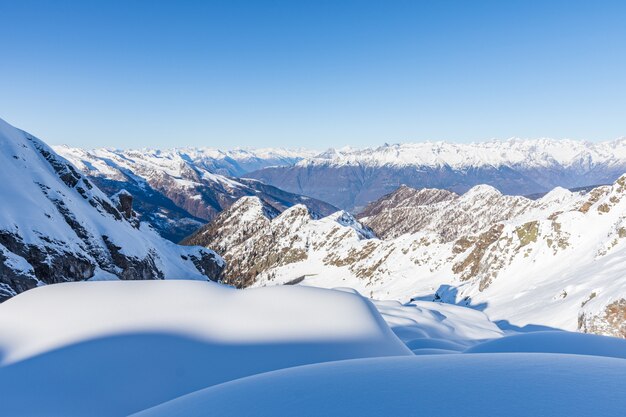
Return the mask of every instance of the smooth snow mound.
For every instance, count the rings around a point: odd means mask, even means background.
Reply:
[[[278,287],[237,290],[209,282],[189,281],[111,281],[107,282],[81,282],[51,285],[27,291],[0,305],[0,385],[2,414],[14,416],[98,416],[127,415],[208,386],[251,375],[292,366],[329,361],[382,356],[411,355],[410,351],[391,331],[370,302],[359,295],[336,291],[303,287]]]
[[[212,387],[183,397],[135,415],[137,417],[279,416],[481,416],[540,416],[544,417],[553,416],[623,416],[626,405],[626,361],[621,359],[567,355],[518,353],[520,354],[448,355],[352,360],[298,367],[254,376]]]
[[[464,352],[469,353],[525,352],[538,353],[559,353],[610,357],[626,359],[626,340],[612,337],[559,331],[545,331],[513,335],[488,341],[474,346]]]

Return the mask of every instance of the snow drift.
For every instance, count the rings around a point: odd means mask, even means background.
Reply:
[[[606,416],[622,416],[626,405],[626,360],[568,355],[528,354],[515,354],[454,355],[364,359],[303,366],[250,377],[212,387],[186,396],[138,414],[133,417],[273,416],[402,416],[543,416]]]
[[[58,284],[30,290],[0,305],[0,391],[2,395],[2,412],[12,416],[53,415],[66,416],[127,415],[208,386],[259,373],[304,364],[358,358],[411,355],[410,351],[391,331],[371,303],[358,295],[329,290],[299,287],[278,287],[240,291],[214,283],[193,281],[108,281]]]

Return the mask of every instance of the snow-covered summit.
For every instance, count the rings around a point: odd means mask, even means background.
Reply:
[[[372,148],[345,148],[340,151],[332,149],[298,162],[299,166],[317,165],[322,164],[380,166],[388,165],[403,166],[449,166],[453,168],[461,168],[485,166],[506,166],[547,167],[559,165],[566,167],[576,166],[584,168],[592,164],[607,164],[624,163],[626,159],[626,139],[598,143],[565,139],[525,139],[513,138],[506,140],[495,140],[471,143],[433,142],[387,144]]]

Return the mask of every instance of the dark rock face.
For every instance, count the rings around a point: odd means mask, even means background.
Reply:
[[[146,183],[141,184],[129,177],[127,181],[112,180],[101,177],[90,177],[90,180],[106,193],[114,198],[119,192],[126,191],[132,196],[132,209],[138,220],[147,222],[163,237],[175,243],[179,242],[206,223],[206,221],[193,215],[177,205],[169,198]]]
[[[133,196],[129,193],[119,193],[118,198],[119,204],[117,208],[124,216],[126,219],[130,219],[134,217],[133,208]]]
[[[156,267],[154,259],[154,254],[150,254],[146,257],[142,259],[136,257],[123,255],[120,251],[122,247],[114,245],[105,234],[102,238],[110,254],[113,263],[118,270],[116,271],[119,278],[123,280],[141,280],[164,279],[163,273]]]

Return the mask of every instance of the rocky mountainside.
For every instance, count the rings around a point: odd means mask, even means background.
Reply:
[[[149,223],[164,237],[176,242],[189,235],[241,197],[252,195],[258,196],[278,210],[297,204],[304,204],[310,209],[325,216],[337,210],[333,206],[318,200],[290,193],[252,179],[236,179],[219,173],[230,175],[244,173],[248,169],[273,163],[292,163],[298,159],[297,154],[287,151],[269,150],[253,152],[240,150],[225,152],[208,149],[178,149],[169,151],[147,150],[121,150],[99,149],[89,151],[60,145],[54,149],[71,162],[110,196],[124,189],[132,193],[137,201],[136,209],[141,219]]]
[[[217,245],[216,251],[225,255],[228,260],[224,276],[225,282],[241,287],[246,287],[254,284],[260,274],[268,274],[275,268],[307,260],[310,248],[324,246],[333,242],[337,245],[342,239],[355,240],[374,237],[371,231],[361,225],[348,213],[340,211],[321,219],[302,205],[296,205],[280,213],[257,197],[243,197],[215,219],[182,243],[201,246]]]
[[[368,205],[358,217],[359,221],[371,228],[380,238],[395,238],[407,233],[428,232],[436,234],[445,242],[452,241],[462,236],[479,231],[495,223],[517,218],[535,219],[546,211],[567,211],[576,208],[584,197],[581,193],[574,193],[562,188],[556,188],[540,199],[534,200],[520,196],[505,196],[489,185],[481,185],[473,188],[461,196],[445,190],[431,189],[415,189],[405,186]]]
[[[223,261],[215,252],[199,247],[185,247],[176,245],[162,238],[148,225],[139,221],[133,208],[133,198],[128,192],[120,191],[110,199],[87,178],[40,140],[0,120],[0,268],[0,301],[36,286],[52,283],[83,280],[122,279],[162,279],[166,277],[207,280],[217,280],[224,266]]]
[[[502,195],[490,186],[477,186],[461,196],[440,193],[428,203],[407,208],[401,200],[395,208],[393,195],[378,203],[386,209],[378,212],[372,207],[366,221],[390,236],[382,240],[364,232],[365,228],[344,211],[324,218],[314,218],[304,206],[294,206],[279,214],[264,206],[260,200],[253,198],[242,199],[219,216],[193,239],[193,243],[213,246],[227,261],[226,280],[237,286],[258,286],[299,283],[325,287],[349,286],[373,298],[407,300],[436,300],[468,306],[484,311],[504,328],[543,326],[626,337],[626,218],[626,175],[612,185],[576,193],[559,188],[536,200]],[[405,187],[397,192],[417,196],[420,192]],[[424,189],[415,201],[429,201],[423,194],[437,192]],[[398,215],[387,219],[385,212],[399,210]]]
[[[572,188],[591,185],[613,183],[626,169],[626,138],[611,142],[593,143],[568,140],[525,140],[513,139],[508,141],[497,141],[467,144],[436,142],[386,145],[376,148],[330,150],[311,158],[306,158],[291,166],[269,167],[245,175],[292,192],[308,195],[328,202],[343,209],[358,212],[369,203],[393,191],[403,184],[416,188],[437,188],[462,193],[475,185],[484,184],[491,185],[505,194],[516,195],[527,195],[546,192],[558,186]]]

